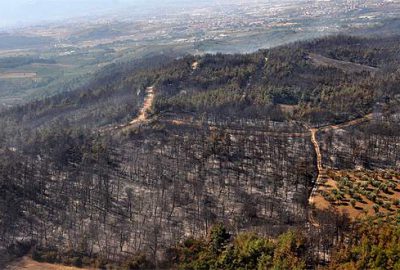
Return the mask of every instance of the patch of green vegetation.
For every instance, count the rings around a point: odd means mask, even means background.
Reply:
[[[289,231],[281,235],[277,239],[273,240],[258,236],[253,233],[243,233],[234,237],[226,235],[226,231],[220,226],[215,226],[208,239],[197,240],[189,239],[169,251],[174,264],[168,266],[174,269],[248,269],[307,269],[307,261],[311,258],[306,256],[310,238],[297,231]],[[400,250],[400,229],[398,220],[381,214],[381,217],[371,218],[356,222],[346,238],[337,244],[336,251],[332,253],[330,262],[318,269],[400,269],[400,260],[397,255]],[[346,239],[352,239],[349,243]]]
[[[350,241],[347,243],[342,245],[334,255],[330,264],[329,269],[400,269],[400,260],[398,256],[400,249],[400,227],[398,222],[392,218],[391,221],[383,219],[375,219],[359,224],[355,230],[349,236]],[[377,206],[373,208],[379,211]]]
[[[213,227],[208,238],[199,240],[193,239],[188,239],[176,247],[172,248],[168,251],[173,263],[170,267],[176,269],[196,270],[203,269],[224,269],[228,270],[245,269],[306,269],[305,259],[306,242],[304,237],[299,231],[290,231],[279,236],[276,242],[259,236],[253,233],[244,233],[240,234],[235,237],[230,236],[220,224]]]

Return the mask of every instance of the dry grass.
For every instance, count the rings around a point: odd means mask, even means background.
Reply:
[[[28,257],[23,257],[23,258],[7,267],[5,270],[18,270],[22,269],[31,270],[83,270],[87,270],[90,268],[81,268],[71,267],[59,265],[44,263],[37,262]]]

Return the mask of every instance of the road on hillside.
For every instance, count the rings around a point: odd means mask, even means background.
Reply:
[[[317,136],[318,131],[324,131],[342,129],[348,127],[354,126],[370,121],[373,117],[372,113],[359,118],[346,122],[336,125],[330,125],[324,126],[317,128],[310,128],[311,138],[312,143],[314,147],[314,150],[316,154],[318,175],[315,183],[309,197],[309,204],[314,203],[315,196],[318,190],[318,188],[321,184],[322,179],[326,176],[326,172],[323,166],[322,155]]]

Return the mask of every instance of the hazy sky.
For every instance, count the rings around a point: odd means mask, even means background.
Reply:
[[[182,2],[191,3],[195,2],[218,1],[218,0],[150,0],[0,0],[0,27],[13,26],[23,24],[32,24],[47,21],[51,21],[75,17],[89,16],[105,14],[108,12],[123,10],[129,8],[152,8],[156,9],[173,2]]]

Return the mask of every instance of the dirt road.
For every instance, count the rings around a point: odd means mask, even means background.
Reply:
[[[146,96],[142,107],[139,112],[139,115],[130,122],[129,125],[132,125],[145,121],[148,117],[147,111],[152,107],[155,98],[154,87],[148,87],[146,90]]]
[[[311,135],[307,132],[282,132],[270,131],[256,130],[251,134],[256,135],[261,135],[271,137],[279,137],[288,138],[286,137],[295,138],[307,137]],[[195,128],[201,128],[204,126],[204,122],[200,121],[182,120],[171,119],[165,120],[166,119],[160,121],[162,121],[162,122],[178,126],[183,126]],[[239,129],[231,128],[223,128],[224,132],[231,134],[247,134],[247,131],[243,131],[243,129],[237,128]],[[209,124],[208,127],[211,130],[216,130],[221,127],[220,126]]]
[[[363,117],[343,123],[342,124],[325,126],[318,128],[310,128],[311,138],[312,144],[313,144],[317,159],[317,165],[318,175],[315,183],[309,198],[309,202],[310,204],[314,203],[315,196],[318,190],[318,188],[321,184],[321,182],[324,178],[326,173],[323,166],[322,155],[317,136],[318,131],[324,131],[342,129],[348,127],[354,126],[370,121],[373,117],[372,113]]]
[[[317,165],[318,175],[315,183],[314,184],[312,191],[309,198],[309,202],[311,205],[314,201],[314,198],[324,174],[324,171],[322,163],[322,156],[319,144],[317,139],[317,135],[318,129],[314,128],[310,129],[311,134],[311,138],[312,144],[313,144],[317,159]]]
[[[370,72],[376,72],[380,69],[377,68],[352,62],[346,61],[337,60],[332,58],[325,57],[321,55],[317,54],[309,53],[308,57],[313,64],[317,66],[328,67],[334,67],[343,71],[351,73]]]
[[[128,123],[119,125],[117,126],[112,126],[104,127],[100,129],[99,130],[100,133],[104,133],[119,130],[128,128],[132,126],[139,125],[147,121],[148,119],[148,112],[147,112],[153,105],[155,98],[155,88],[152,86],[145,89],[145,97],[144,102],[141,108],[140,108],[138,116],[137,116]]]

